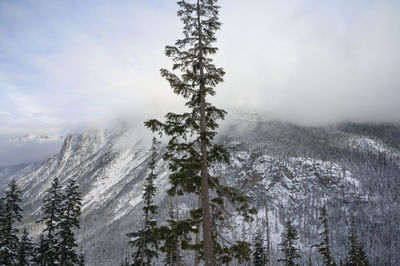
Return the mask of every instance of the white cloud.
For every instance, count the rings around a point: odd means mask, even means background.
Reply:
[[[218,95],[221,104],[229,104],[222,95],[228,95],[233,106],[241,105],[263,110],[275,117],[295,122],[309,124],[331,123],[344,120],[367,121],[386,121],[399,122],[400,105],[395,102],[400,98],[400,79],[395,72],[399,69],[400,55],[397,50],[400,44],[400,33],[397,29],[400,24],[400,4],[394,1],[269,1],[252,1],[252,4],[241,5],[239,1],[234,1],[233,5],[226,8],[224,15],[225,26],[221,38],[221,64],[225,66],[228,76]],[[241,6],[240,17],[237,12]]]
[[[0,4],[0,36],[1,40],[0,85],[0,119],[2,123],[0,133],[13,132],[42,134],[44,132],[21,132],[30,130],[40,131],[47,128],[53,131],[74,130],[78,124],[100,125],[121,117],[146,118],[162,115],[166,110],[181,109],[182,101],[172,93],[167,84],[159,75],[159,67],[170,67],[171,63],[163,54],[163,47],[174,42],[180,35],[181,28],[173,1],[163,0],[156,6],[154,2],[95,1],[73,2],[33,1],[28,5],[10,1]],[[399,121],[400,105],[396,102],[400,97],[400,79],[396,72],[400,69],[399,44],[400,7],[397,1],[326,1],[304,0],[299,1],[257,0],[247,1],[221,0],[223,29],[218,35],[220,52],[216,62],[227,70],[226,82],[217,89],[217,96],[214,101],[226,108],[241,106],[263,111],[274,117],[306,124],[330,123],[342,120],[371,121]]]

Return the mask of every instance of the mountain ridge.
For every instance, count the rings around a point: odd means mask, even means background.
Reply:
[[[363,229],[362,241],[366,242],[366,248],[374,265],[379,265],[381,256],[387,254],[387,265],[396,265],[400,256],[391,243],[382,244],[383,237],[371,237],[372,228],[377,226],[375,220],[362,222],[380,212],[379,205],[388,200],[389,196],[372,190],[376,181],[372,176],[393,171],[393,176],[386,182],[394,182],[398,179],[399,159],[397,146],[388,144],[389,135],[378,137],[373,134],[356,134],[357,125],[340,126],[332,128],[309,128],[276,122],[254,121],[240,121],[240,131],[237,124],[231,124],[230,134],[220,134],[218,141],[226,145],[231,153],[231,165],[219,165],[214,168],[223,176],[224,181],[242,189],[253,199],[253,204],[260,210],[255,222],[262,225],[265,219],[264,202],[268,202],[270,211],[268,215],[271,222],[274,251],[273,259],[277,258],[277,246],[285,217],[292,217],[299,231],[303,256],[310,254],[317,263],[320,259],[316,251],[309,248],[318,238],[318,208],[327,203],[331,214],[334,246],[337,259],[346,256],[346,233],[342,230],[347,227],[350,216],[356,216]],[[98,131],[81,134],[71,134],[66,137],[60,152],[32,171],[14,176],[23,190],[24,204],[24,224],[36,236],[42,227],[34,222],[39,215],[40,199],[54,177],[58,177],[62,186],[71,178],[77,179],[83,194],[83,209],[80,229],[78,233],[80,245],[87,254],[88,265],[110,265],[120,263],[129,252],[125,233],[132,231],[142,222],[136,213],[140,211],[142,186],[150,153],[146,144],[131,131],[115,132]],[[158,157],[157,178],[158,193],[155,200],[160,206],[157,218],[163,220],[166,216],[167,202],[165,194],[168,178],[167,163]],[[233,217],[234,230],[225,233],[232,239],[246,238],[251,242],[255,224],[246,224]],[[187,207],[196,204],[194,199],[187,197],[179,200],[183,216]],[[374,175],[370,173],[363,177],[363,160],[368,162]],[[394,224],[384,225],[395,233],[395,239],[400,237],[400,233]],[[394,197],[389,209],[398,206],[398,198]],[[386,213],[380,222],[388,223]],[[247,131],[243,131],[244,123],[250,124]],[[398,128],[393,125],[393,132],[397,135]],[[376,242],[383,246],[376,250]]]

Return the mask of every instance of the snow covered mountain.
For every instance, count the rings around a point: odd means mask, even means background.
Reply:
[[[228,238],[253,240],[255,227],[265,225],[265,202],[268,207],[268,215],[272,236],[273,260],[279,256],[277,249],[285,218],[292,217],[300,235],[301,254],[305,262],[310,255],[318,266],[322,259],[311,246],[318,241],[319,209],[326,203],[328,208],[335,257],[343,259],[346,254],[347,228],[350,216],[355,217],[361,239],[374,265],[399,265],[400,257],[396,242],[400,240],[400,197],[400,127],[389,125],[365,125],[347,124],[328,128],[302,127],[276,122],[248,120],[227,125],[218,140],[228,147],[231,153],[231,165],[217,165],[214,170],[222,174],[225,181],[245,191],[253,200],[259,212],[253,224],[244,223],[235,216],[232,221],[233,228],[227,233]],[[19,172],[14,175],[23,191],[24,203],[24,224],[34,236],[41,230],[41,225],[34,222],[38,216],[42,197],[54,177],[58,177],[62,185],[72,178],[77,179],[83,195],[83,208],[79,238],[80,246],[85,252],[88,265],[117,265],[129,255],[126,234],[141,224],[141,193],[150,153],[150,142],[139,138],[132,129],[120,132],[95,131],[82,134],[73,134],[66,137],[60,153],[27,171]],[[157,168],[157,183],[158,191],[156,202],[159,206],[158,218],[163,219],[167,216],[168,202],[164,194],[168,179],[167,164],[159,157]],[[187,197],[180,200],[181,215],[185,215],[186,206],[196,202]]]

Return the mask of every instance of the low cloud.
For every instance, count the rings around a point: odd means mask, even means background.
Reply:
[[[171,66],[171,62],[163,55],[164,46],[173,43],[181,34],[181,24],[176,15],[176,4],[172,1],[152,2],[97,1],[96,5],[87,1],[57,4],[53,1],[35,1],[27,5],[13,1],[3,1],[0,5],[0,47],[2,59],[0,63],[0,135],[49,134],[62,134],[88,127],[112,127],[118,121],[133,121],[138,124],[151,117],[161,117],[165,112],[182,110],[183,101],[173,94],[167,83],[159,75],[159,68]],[[270,118],[310,125],[327,124],[343,121],[399,122],[400,76],[396,73],[400,67],[400,34],[398,30],[400,23],[400,3],[396,1],[368,1],[260,0],[245,2],[237,0],[221,0],[223,29],[218,34],[220,51],[215,62],[226,70],[225,82],[217,88],[217,96],[212,100],[218,105],[229,110],[236,108],[256,111]]]
[[[221,55],[219,60],[227,71],[226,82],[219,91],[218,102],[223,105],[237,106],[260,111],[273,119],[281,119],[302,124],[328,124],[342,121],[377,122],[400,122],[400,106],[397,101],[400,97],[400,78],[397,73],[400,68],[400,54],[397,50],[400,45],[400,33],[397,29],[400,24],[400,2],[394,1],[256,1],[252,4],[243,5],[238,1],[233,1],[223,12],[224,29],[220,36]]]
[[[42,141],[38,140],[22,141],[11,141],[5,138],[0,137],[0,166],[7,165],[13,165],[22,163],[39,162],[46,160],[50,156],[58,153],[61,148],[63,142],[61,138],[51,141]]]

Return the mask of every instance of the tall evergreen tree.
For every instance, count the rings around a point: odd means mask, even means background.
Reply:
[[[331,251],[330,239],[329,235],[329,231],[328,216],[326,206],[321,207],[321,214],[320,219],[322,222],[323,229],[319,234],[322,238],[321,242],[313,246],[318,248],[318,252],[322,255],[324,264],[328,266],[332,266],[336,265],[336,264],[333,259]]]
[[[18,253],[18,265],[23,266],[30,265],[34,265],[35,252],[36,246],[33,240],[32,239],[29,235],[29,234],[25,227],[20,238]]]
[[[1,212],[0,217],[0,231],[1,235],[0,240],[0,264],[9,265],[17,265],[18,261],[18,253],[19,241],[18,234],[19,230],[15,226],[15,222],[19,221],[20,222],[22,218],[22,210],[19,205],[21,201],[21,192],[18,188],[15,180],[12,180],[8,185],[5,191],[5,195],[2,199],[0,205]]]
[[[58,252],[59,247],[59,243],[56,237],[56,232],[59,227],[62,213],[61,208],[62,197],[61,192],[61,188],[59,184],[58,178],[54,178],[51,184],[51,186],[46,193],[43,200],[43,205],[41,209],[43,216],[36,222],[44,222],[45,226],[43,233],[44,233],[41,245],[42,245],[41,249],[46,252],[43,255],[41,263],[43,265],[53,265],[59,263]]]
[[[353,218],[351,221],[349,237],[349,248],[348,255],[345,260],[345,265],[348,266],[369,266],[370,264],[368,259],[363,249],[362,245],[358,240],[356,232],[355,223]]]
[[[279,245],[279,250],[284,254],[283,258],[279,259],[278,258],[278,262],[284,262],[285,266],[292,266],[299,265],[295,263],[296,259],[302,258],[301,257],[298,250],[297,243],[298,240],[297,231],[293,225],[290,219],[288,219],[285,224],[285,229],[281,236],[282,237],[282,241]]]
[[[80,193],[78,190],[79,186],[74,179],[70,179],[66,187],[65,192],[62,196],[61,208],[61,212],[59,226],[59,230],[57,234],[59,238],[59,246],[58,253],[60,257],[60,265],[74,265],[80,262],[79,261],[78,254],[76,250],[77,245],[74,232],[75,229],[80,228],[79,219],[81,212],[81,202],[82,198]]]
[[[158,251],[158,242],[155,229],[157,225],[156,221],[152,219],[152,215],[154,215],[156,211],[156,206],[153,201],[153,196],[154,198],[156,192],[156,188],[154,182],[157,176],[155,172],[156,166],[157,149],[159,145],[159,143],[155,137],[154,137],[152,141],[151,156],[149,166],[149,172],[146,178],[146,183],[144,187],[143,199],[144,201],[143,211],[144,215],[144,222],[143,227],[139,230],[135,232],[128,234],[131,239],[130,244],[137,249],[133,255],[133,261],[132,265],[136,265],[140,266],[147,265],[145,266],[151,265],[152,260],[158,256],[157,249]]]
[[[265,249],[263,236],[261,230],[257,230],[257,232],[255,238],[254,248],[253,257],[253,265],[256,266],[265,266],[267,262],[267,256],[265,252]]]
[[[172,59],[174,63],[172,69],[178,71],[181,75],[162,69],[160,74],[168,81],[174,92],[187,100],[186,105],[190,110],[184,114],[167,113],[165,122],[154,120],[147,121],[145,125],[153,131],[163,133],[170,137],[164,158],[169,160],[169,168],[171,172],[169,179],[172,186],[168,192],[171,196],[189,194],[200,195],[201,207],[190,212],[191,217],[177,222],[177,227],[181,229],[179,233],[185,239],[181,248],[190,249],[197,249],[202,248],[203,259],[206,266],[214,265],[216,258],[220,263],[233,258],[240,260],[249,260],[251,251],[249,243],[238,241],[228,248],[221,246],[219,230],[215,228],[222,225],[228,214],[223,206],[226,199],[234,203],[242,203],[237,209],[248,219],[249,208],[246,203],[246,198],[238,190],[221,184],[219,176],[213,176],[210,171],[210,167],[217,163],[229,163],[229,155],[223,146],[214,143],[215,131],[218,127],[217,119],[225,119],[226,112],[214,106],[206,100],[206,96],[215,95],[215,86],[223,81],[224,70],[215,66],[211,57],[219,49],[212,44],[216,42],[216,31],[220,29],[221,24],[218,17],[220,8],[217,4],[217,0],[198,0],[194,3],[182,0],[177,2],[180,8],[177,14],[181,19],[184,25],[183,32],[184,37],[176,41],[175,46],[166,46],[166,55]],[[191,233],[196,233],[201,222],[202,228],[203,240],[202,244],[191,244],[187,239]],[[214,193],[210,199],[210,188]]]

